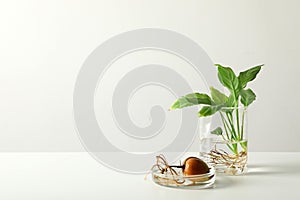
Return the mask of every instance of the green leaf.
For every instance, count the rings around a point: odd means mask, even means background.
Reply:
[[[186,107],[195,105],[204,104],[211,105],[212,103],[212,101],[210,97],[206,94],[195,93],[191,93],[191,94],[186,95],[182,97],[181,97],[175,101],[172,105],[170,109],[178,109]]]
[[[224,86],[229,89],[229,90],[233,96],[235,101],[237,101],[239,96],[239,93],[241,89],[238,78],[230,67],[223,67],[222,65],[218,64],[215,65],[218,67],[218,76],[219,80],[222,84]]]
[[[241,102],[244,106],[248,106],[256,99],[256,95],[255,94],[251,89],[246,89],[248,90],[242,90],[241,93]]]
[[[241,72],[240,73],[238,77],[239,81],[239,82],[242,88],[245,88],[248,82],[249,82],[255,79],[257,75],[260,71],[262,66],[264,65],[262,64],[263,65],[259,65],[251,68],[245,71]]]
[[[235,107],[235,100],[233,95],[232,94],[228,97],[228,101],[226,102],[226,106],[229,107]]]
[[[211,130],[211,134],[220,135],[222,135],[223,132],[221,127],[218,127],[212,131]]]
[[[247,149],[247,141],[242,141],[244,142],[240,142],[240,144],[244,151],[248,150]]]
[[[217,105],[215,106],[206,106],[202,107],[200,111],[198,112],[198,116],[200,117],[204,117],[209,116],[214,114],[222,108],[222,106],[221,105]]]
[[[224,94],[218,90],[213,87],[210,87],[211,95],[213,102],[218,105],[224,104],[228,101],[228,97]]]

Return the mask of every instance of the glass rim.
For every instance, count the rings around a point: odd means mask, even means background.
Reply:
[[[180,175],[172,174],[174,175],[170,174],[162,174],[159,169],[153,169],[151,170],[152,174],[153,175],[165,178],[173,178],[171,179],[178,178],[202,178],[209,177],[213,175],[215,175],[215,168],[213,166],[209,165],[208,164],[209,170],[209,172],[203,174],[191,175],[184,175],[178,174]]]
[[[242,106],[229,107],[231,106],[226,107],[226,106],[221,108],[220,110],[237,110],[242,109],[247,110],[248,106],[246,106],[240,105]]]

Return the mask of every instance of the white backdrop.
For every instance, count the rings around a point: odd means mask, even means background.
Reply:
[[[201,0],[154,0],[148,1],[144,0],[70,1],[23,1],[1,1],[0,6],[0,138],[0,151],[81,151],[82,147],[76,133],[74,126],[72,106],[72,95],[76,77],[82,64],[91,51],[104,41],[117,34],[134,29],[149,27],[160,28],[172,30],[188,36],[202,46],[214,62],[230,65],[237,70],[242,70],[256,64],[265,63],[265,66],[257,79],[251,86],[257,94],[257,101],[250,107],[249,120],[249,129],[250,151],[300,151],[300,128],[299,124],[300,98],[298,78],[300,71],[298,62],[300,50],[300,14],[298,10],[300,6],[300,1],[294,0],[247,0],[213,0],[207,1]]]

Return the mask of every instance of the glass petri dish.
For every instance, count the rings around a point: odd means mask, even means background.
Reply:
[[[175,188],[194,189],[202,189],[209,188],[213,187],[215,180],[215,168],[210,166],[209,169],[210,169],[208,173],[202,174],[197,175],[185,176],[181,173],[178,173],[178,175],[167,173],[162,174],[160,170],[158,169],[153,169],[151,175],[152,173],[152,180],[157,184],[163,186]]]

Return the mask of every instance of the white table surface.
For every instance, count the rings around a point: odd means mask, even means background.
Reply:
[[[132,175],[119,173],[102,166],[87,153],[0,153],[0,199],[5,200],[16,199],[29,200],[40,199],[38,200],[53,199],[58,200],[62,199],[83,200],[128,199],[133,200],[137,199],[150,200],[169,199],[173,200],[194,199],[216,199],[214,200],[235,199],[249,200],[260,199],[300,199],[300,153],[250,153],[248,174],[236,177],[218,176],[215,185],[214,189],[196,190],[185,190],[166,188],[156,185],[152,182],[150,177],[145,181],[143,175]]]

